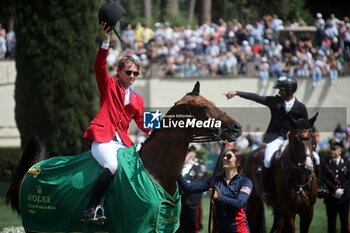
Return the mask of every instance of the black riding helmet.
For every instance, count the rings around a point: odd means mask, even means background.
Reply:
[[[119,35],[115,29],[115,27],[120,20],[122,24],[127,24],[127,20],[122,18],[126,18],[126,14],[125,10],[122,5],[116,2],[112,1],[108,1],[102,5],[99,10],[98,14],[99,22],[104,22],[106,23],[106,27],[110,27],[109,31],[114,30],[114,31],[120,40],[122,41]],[[127,26],[125,25],[120,25],[123,26]]]
[[[297,81],[294,77],[290,76],[280,76],[277,81],[277,82],[273,88],[275,89],[279,89],[290,90],[293,92],[291,93],[295,93],[297,89]]]

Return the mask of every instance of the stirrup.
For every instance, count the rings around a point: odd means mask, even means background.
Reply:
[[[102,225],[106,219],[106,218],[104,215],[104,210],[102,206],[103,205],[98,205],[98,206],[94,208],[94,207],[88,209],[84,211],[82,218],[79,220],[85,223],[95,223],[99,225]],[[99,214],[98,211],[101,210],[102,214]]]
[[[101,204],[99,205],[95,208],[94,215],[92,221],[97,224],[100,225],[104,224],[104,223],[106,219],[106,217],[104,215],[104,209],[102,205]],[[101,215],[98,214],[98,211],[101,210]]]

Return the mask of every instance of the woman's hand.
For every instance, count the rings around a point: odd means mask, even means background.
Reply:
[[[110,42],[111,32],[112,31],[108,32],[110,28],[110,26],[106,27],[106,22],[101,22],[100,25],[100,32],[102,35],[104,39],[104,41],[103,42],[107,44],[111,43]]]
[[[227,91],[229,92],[222,94],[224,95],[228,98],[226,99],[230,99],[233,98],[236,94],[237,96],[237,91]]]
[[[215,200],[215,202],[218,198],[218,194],[215,188],[214,193],[213,200]],[[208,191],[211,198],[213,191],[213,190],[211,187]]]

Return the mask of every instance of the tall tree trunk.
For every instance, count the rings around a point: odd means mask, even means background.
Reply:
[[[212,4],[211,0],[203,0],[202,11],[202,24],[206,23],[206,24],[210,25],[212,20],[211,21],[211,16]]]
[[[192,24],[193,19],[195,10],[196,0],[190,0],[190,5],[188,19],[188,24]]]
[[[150,0],[144,0],[144,15],[146,19],[146,22],[148,26],[151,26],[152,20],[152,1]]]
[[[179,12],[178,11],[178,0],[167,0],[166,3],[166,8],[168,13],[171,18],[175,18],[177,17]]]

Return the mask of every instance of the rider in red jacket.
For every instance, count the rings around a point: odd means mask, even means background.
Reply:
[[[95,182],[90,199],[81,219],[84,222],[91,222],[102,223],[105,219],[104,215],[97,211],[102,208],[100,202],[118,167],[117,152],[120,148],[131,147],[133,144],[127,133],[131,121],[133,118],[139,128],[148,134],[149,130],[143,128],[143,113],[144,109],[143,98],[132,90],[131,86],[139,74],[139,64],[132,56],[126,56],[119,58],[117,72],[114,76],[109,76],[107,72],[106,61],[110,39],[110,27],[106,27],[106,23],[102,22],[100,25],[100,31],[104,38],[104,41],[97,54],[94,65],[98,87],[100,94],[100,109],[90,126],[85,133],[84,136],[91,145],[91,151],[93,156],[104,169]]]

